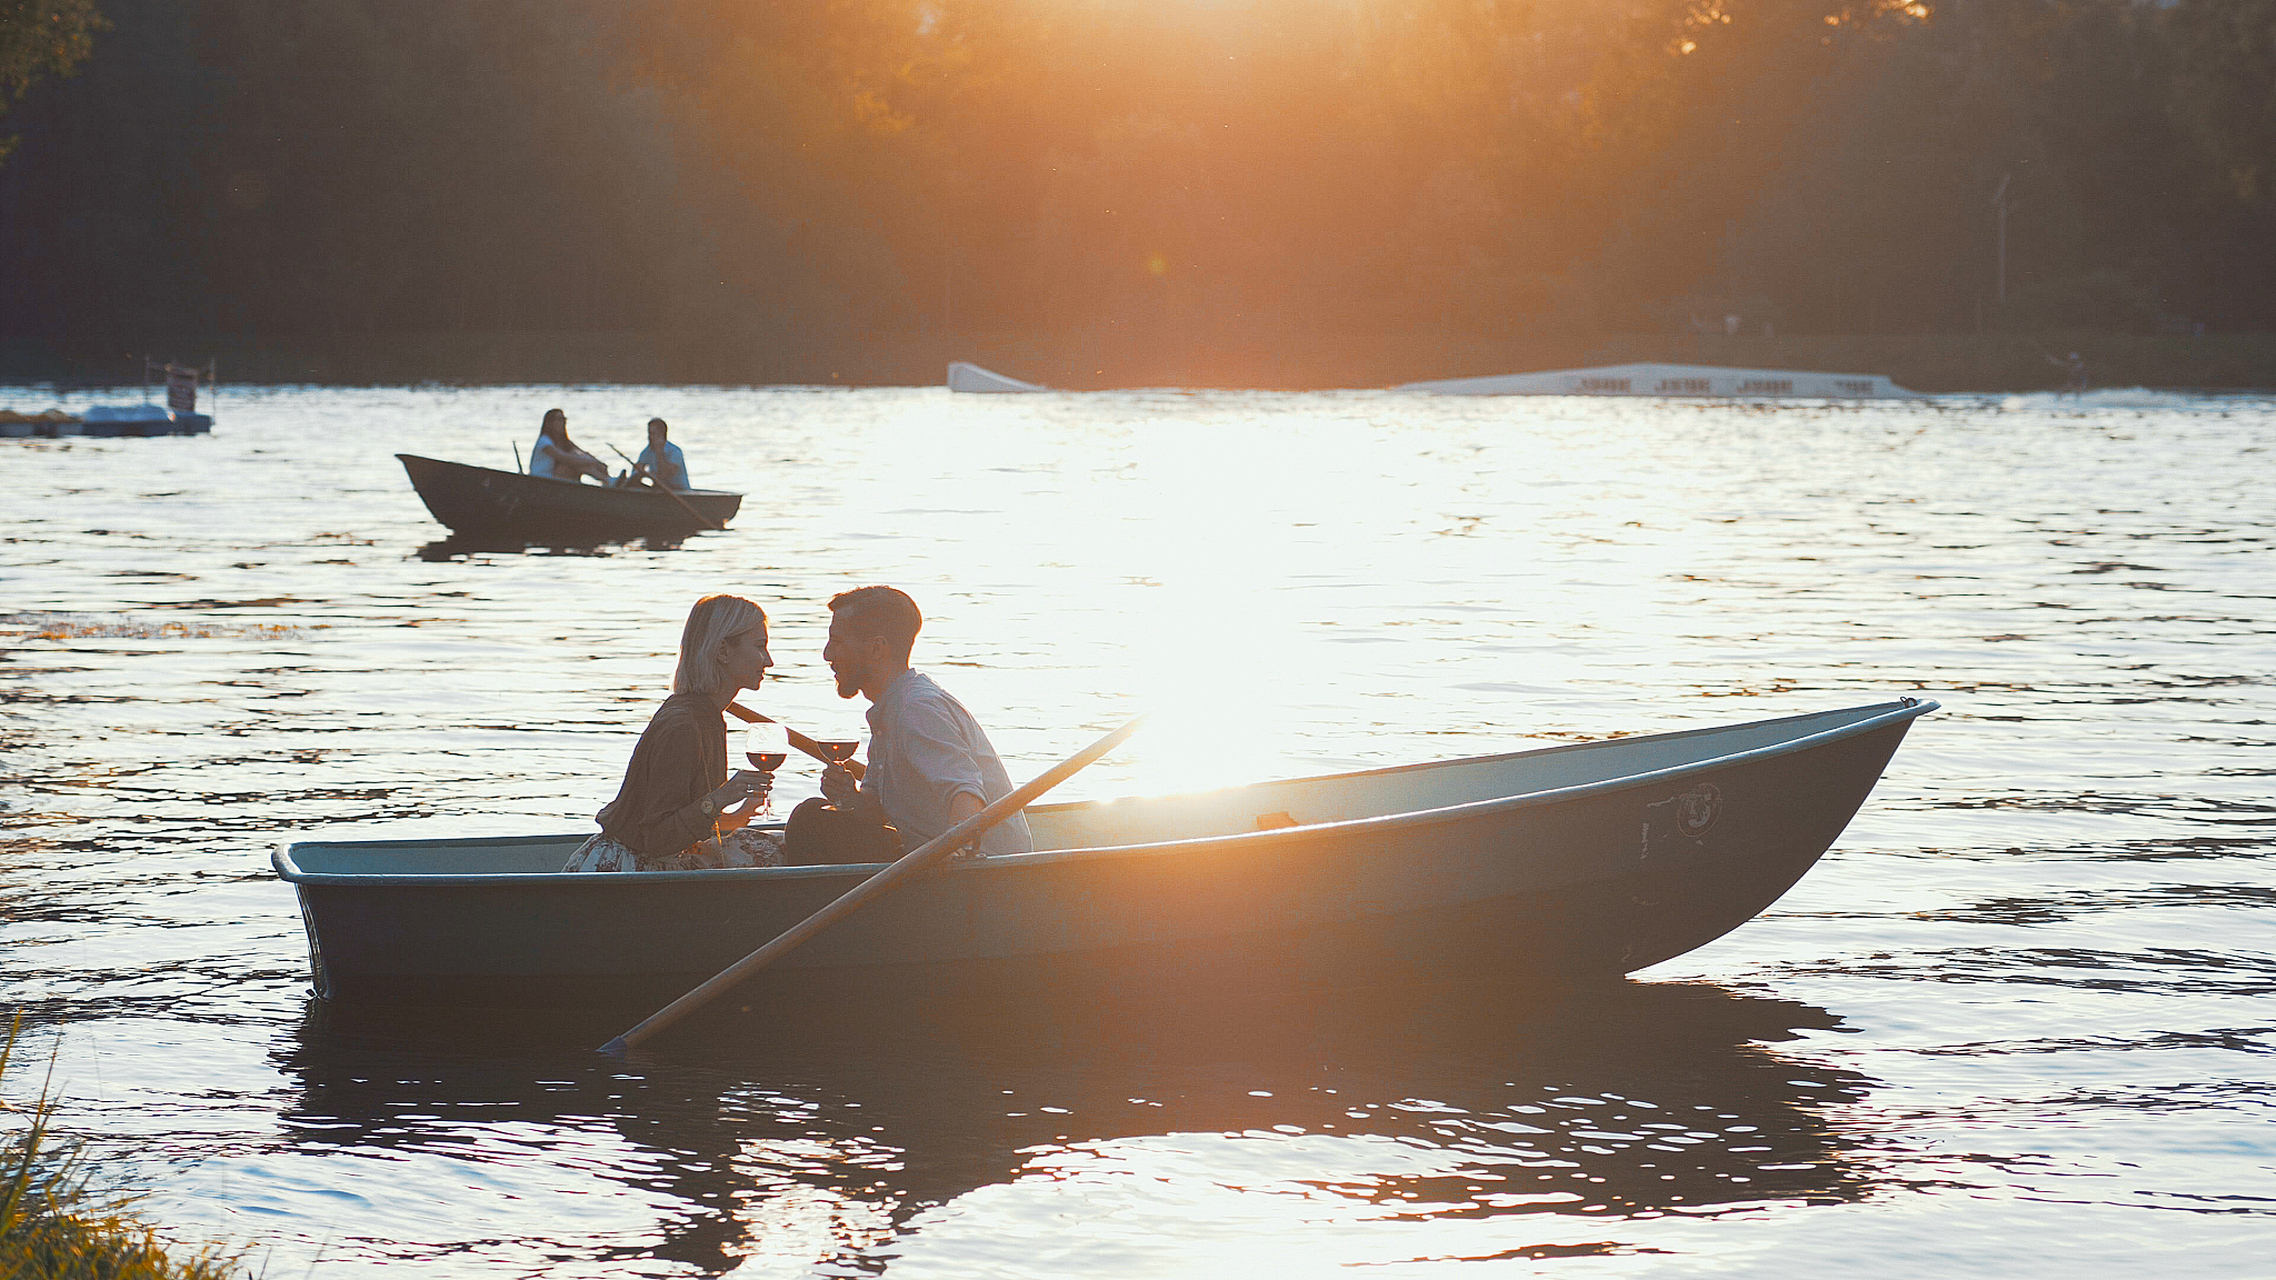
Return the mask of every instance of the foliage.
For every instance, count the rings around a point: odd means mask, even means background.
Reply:
[[[2213,176],[2240,203],[2256,209],[2276,208],[2276,0],[2186,0],[2173,17],[2179,51],[2193,72],[2178,83],[2176,96],[2180,117],[2214,163]]]
[[[91,51],[94,35],[106,25],[91,0],[0,0],[0,115],[5,113],[9,105],[22,99],[38,81],[49,75],[68,75]],[[4,159],[16,140],[0,137],[0,159]]]
[[[331,335],[343,345],[394,332],[631,331],[674,334],[674,347],[806,352],[818,362],[878,330],[1023,331],[1057,344],[1241,350],[1328,332],[1573,333],[1657,328],[1688,298],[1762,298],[1783,332],[1966,332],[2020,322],[2143,325],[2145,312],[2237,330],[2276,325],[2276,0],[1412,0],[1249,0],[1153,5],[1117,0],[490,0],[110,0],[111,31],[84,75],[43,86],[22,104],[26,146],[0,178],[0,277],[24,282],[0,317],[0,341],[95,353],[164,333]],[[2005,181],[2007,307],[2000,307],[1996,192]]]
[[[237,1273],[235,1260],[210,1249],[184,1258],[172,1255],[150,1228],[126,1214],[120,1201],[91,1192],[83,1150],[55,1139],[52,1102],[43,1095],[28,1113],[28,1122],[20,1129],[0,1136],[0,1276],[8,1280],[219,1280]],[[17,1043],[18,1023],[0,1043],[0,1077],[4,1077]]]

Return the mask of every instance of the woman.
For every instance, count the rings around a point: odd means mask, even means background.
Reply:
[[[746,829],[764,798],[761,774],[743,769],[729,776],[723,710],[741,689],[758,689],[771,662],[764,610],[742,596],[712,595],[697,601],[685,623],[671,694],[652,717],[633,752],[618,797],[597,815],[603,829],[571,856],[563,871],[657,871],[782,864],[782,834]]]
[[[556,408],[547,411],[542,419],[540,436],[532,448],[529,475],[564,479],[574,482],[584,475],[590,475],[603,484],[609,481],[609,470],[597,458],[571,443],[566,431],[566,416],[563,410]]]

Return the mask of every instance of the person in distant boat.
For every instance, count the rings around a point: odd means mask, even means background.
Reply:
[[[746,769],[729,774],[723,712],[739,690],[759,688],[771,663],[764,610],[752,601],[734,595],[712,595],[697,601],[685,622],[671,694],[658,708],[635,746],[617,797],[596,816],[603,829],[571,855],[564,872],[654,871],[777,865],[783,863],[783,838],[779,831],[755,832],[747,826],[763,800],[763,775]]]
[[[667,440],[668,426],[662,418],[652,418],[647,422],[648,445],[637,459],[633,470],[623,483],[638,484],[645,478],[673,490],[685,492],[692,489],[681,449]]]
[[[788,860],[793,863],[882,861],[935,838],[1014,790],[1006,770],[980,725],[964,706],[926,675],[908,666],[914,641],[923,623],[920,609],[908,595],[890,586],[866,586],[838,594],[828,602],[832,617],[824,654],[842,698],[868,697],[871,737],[865,774],[858,784],[848,769],[833,765],[823,771],[823,797],[801,803],[790,818]],[[976,846],[983,855],[1027,853],[1033,844],[1024,817],[1016,815],[982,835]]]
[[[605,485],[609,479],[608,469],[599,460],[572,443],[566,430],[566,416],[563,410],[556,408],[547,411],[542,421],[540,436],[532,449],[528,472],[532,475],[576,481],[587,474]]]

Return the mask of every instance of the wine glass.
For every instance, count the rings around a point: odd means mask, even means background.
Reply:
[[[828,759],[830,766],[848,770],[849,774],[857,779],[862,775],[848,768],[849,763],[860,745],[859,740],[841,739],[816,740],[815,744]]]
[[[762,774],[762,782],[759,792],[762,799],[757,814],[772,816],[771,791],[774,773],[786,762],[788,750],[787,730],[778,723],[760,722],[751,725],[746,735],[745,752],[752,767]]]

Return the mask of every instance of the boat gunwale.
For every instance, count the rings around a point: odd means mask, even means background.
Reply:
[[[1015,871],[1068,862],[1176,855],[1201,846],[1255,848],[1330,834],[1372,834],[1409,826],[1435,825],[1657,785],[1690,775],[1811,750],[1918,718],[1942,707],[1936,700],[1908,696],[1896,702],[1625,738],[1613,738],[1512,752],[1246,784],[1250,788],[1373,777],[1465,764],[1481,764],[1651,741],[1662,742],[1853,712],[1882,711],[1826,730],[1745,750],[1653,770],[1513,796],[1499,796],[1424,809],[1270,829],[1126,844],[1043,850],[953,862],[942,870],[956,874]],[[536,840],[589,838],[589,834],[449,838],[445,841],[294,841],[270,854],[278,878],[297,885],[388,887],[494,886],[579,883],[600,886],[622,883],[621,875],[566,876],[561,872],[470,872],[423,874],[310,872],[299,869],[297,855],[302,848],[417,844],[477,847],[527,843]],[[759,882],[824,877],[867,876],[890,864],[879,862],[633,873],[644,883],[711,881]],[[1114,803],[1110,801],[1083,801],[1035,808],[1067,809]]]
[[[661,496],[663,491],[648,487],[601,485],[585,485],[581,479],[535,475],[525,471],[507,472],[502,469],[399,452],[395,456],[399,462],[414,461],[467,469],[525,481],[541,481],[589,491],[605,491],[618,494],[643,494]],[[670,491],[684,496],[729,497],[744,498],[745,494],[735,491],[689,489]]]

